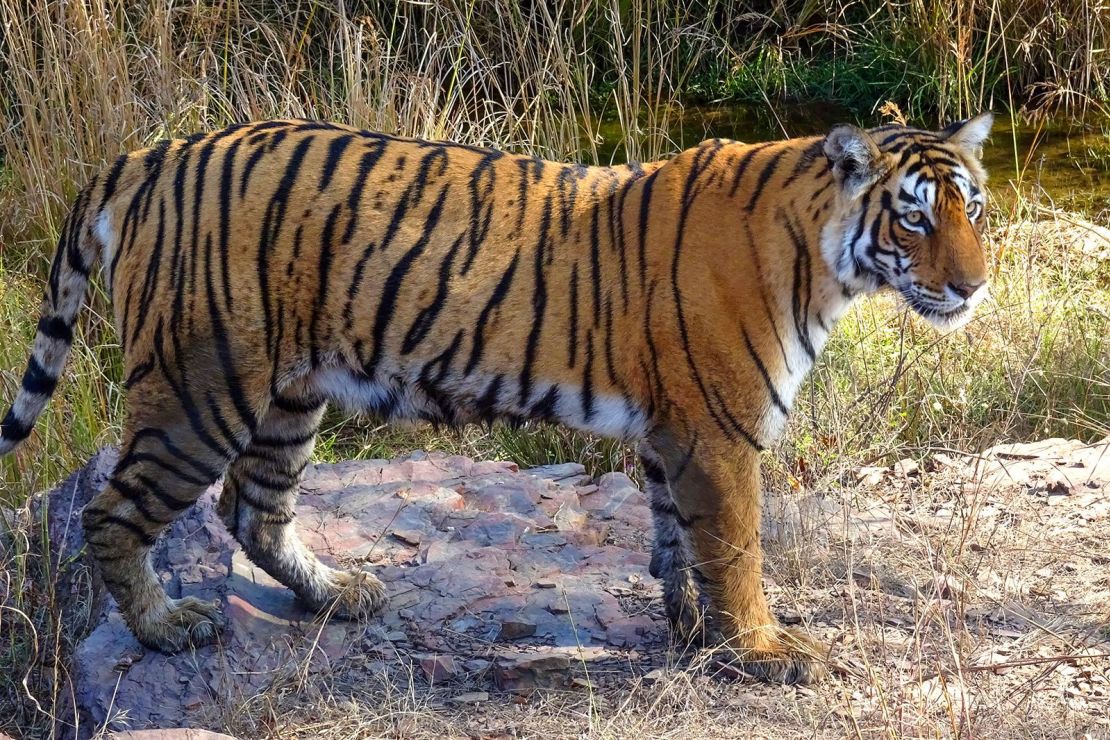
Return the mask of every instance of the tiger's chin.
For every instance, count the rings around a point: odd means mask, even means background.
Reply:
[[[944,313],[936,310],[916,311],[937,330],[943,332],[955,331],[965,326],[972,318],[974,314],[974,307],[965,304],[957,308]]]
[[[936,329],[945,333],[962,329],[973,317],[977,306],[981,301],[985,291],[981,291],[967,300],[953,308],[943,308],[930,305],[912,293],[903,293],[903,297],[909,306]]]

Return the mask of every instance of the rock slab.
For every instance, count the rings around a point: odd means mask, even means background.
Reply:
[[[579,465],[550,466],[526,472],[507,462],[477,462],[461,456],[416,453],[406,458],[316,465],[306,472],[297,509],[301,536],[325,561],[342,566],[370,565],[387,586],[391,600],[383,614],[362,624],[323,619],[304,610],[292,594],[247,560],[215,514],[219,483],[177,521],[154,548],[153,563],[171,597],[190,595],[219,602],[229,623],[218,644],[170,656],[147,650],[134,639],[102,586],[88,605],[88,575],[60,585],[83,603],[90,629],[74,658],[74,691],[88,728],[220,727],[223,712],[282,682],[320,673],[371,678],[403,665],[429,684],[482,682],[509,691],[571,685],[586,664],[593,681],[613,665],[625,674],[667,643],[667,627],[658,607],[659,586],[648,574],[650,513],[644,496],[627,476],[609,473],[594,483]],[[108,448],[44,500],[57,562],[78,561],[82,546],[79,510],[104,484],[116,455]]]

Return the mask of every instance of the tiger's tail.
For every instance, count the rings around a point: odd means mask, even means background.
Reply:
[[[75,321],[85,301],[91,270],[97,258],[97,251],[86,214],[93,189],[91,184],[78,198],[64,225],[53,261],[28,364],[22,379],[20,388],[9,410],[0,423],[0,456],[10,453],[29,436],[35,424],[54,392],[72,345]]]

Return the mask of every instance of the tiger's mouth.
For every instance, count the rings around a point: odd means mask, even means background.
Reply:
[[[969,298],[954,306],[942,305],[923,297],[910,284],[899,291],[908,306],[937,329],[943,331],[951,331],[959,329],[968,323],[973,316],[975,307],[980,301],[980,293],[974,294]]]

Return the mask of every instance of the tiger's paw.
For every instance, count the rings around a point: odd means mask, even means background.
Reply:
[[[779,683],[788,685],[817,683],[827,676],[825,656],[827,652],[820,643],[801,632],[772,625],[761,629],[754,635],[737,635],[714,648],[710,656],[710,664],[722,676],[739,679],[750,678],[770,683]]]
[[[166,653],[175,653],[187,647],[199,647],[216,641],[219,634],[225,627],[226,623],[217,606],[213,603],[190,596],[179,599],[167,599],[157,608],[128,619],[136,638],[146,647]]]
[[[384,585],[374,574],[366,570],[357,569],[332,571],[328,576],[329,585],[327,598],[317,607],[317,611],[323,614],[349,620],[360,620],[373,616],[382,610],[388,601]]]

